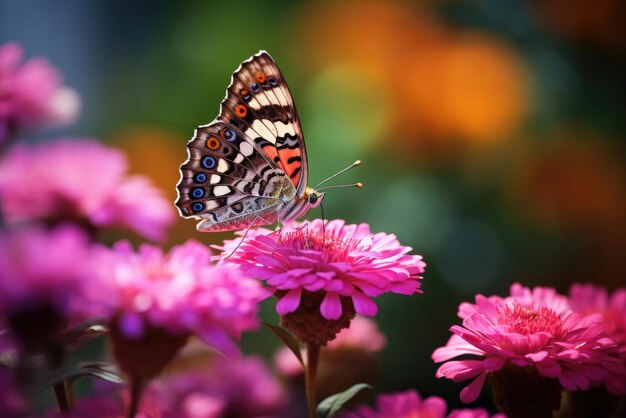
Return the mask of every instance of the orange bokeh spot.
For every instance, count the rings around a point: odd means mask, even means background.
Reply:
[[[514,133],[523,122],[528,112],[530,79],[526,64],[511,46],[486,33],[476,33],[448,26],[429,13],[425,4],[418,5],[399,0],[384,1],[357,1],[315,3],[303,10],[299,27],[309,52],[304,65],[317,67],[321,69],[343,64],[356,65],[365,72],[370,73],[390,97],[390,122],[388,129],[399,138],[390,149],[388,142],[380,145],[394,152],[401,150],[404,157],[433,160],[432,156],[464,156],[466,148],[491,146]]]
[[[256,80],[260,83],[264,83],[267,79],[266,75],[264,73],[260,72],[257,72],[255,76]]]
[[[218,139],[214,137],[210,137],[206,142],[206,146],[211,150],[217,150],[220,146],[220,142]]]
[[[235,112],[237,115],[238,116],[243,118],[244,117],[247,115],[247,107],[244,105],[240,104],[235,107]]]
[[[481,143],[498,140],[514,131],[524,119],[529,105],[528,89],[529,85],[528,75],[523,61],[506,45],[483,34],[466,34],[452,38],[438,47],[423,54],[412,57],[407,65],[407,78],[404,92],[408,92],[407,102],[411,104],[409,110],[417,120],[417,129],[419,134],[440,138],[459,138],[467,141]]]

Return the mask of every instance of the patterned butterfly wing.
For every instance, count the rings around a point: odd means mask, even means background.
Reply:
[[[255,142],[271,160],[277,164],[290,179],[296,188],[296,196],[301,197],[305,194],[308,174],[306,153],[302,130],[293,99],[284,78],[276,64],[267,52],[261,51],[242,63],[234,73],[225,98],[222,103],[218,118],[237,127]]]
[[[199,127],[188,144],[188,158],[181,167],[181,178],[177,186],[178,197],[175,203],[183,217],[201,219],[196,229],[207,232],[213,232],[244,228],[254,225],[272,224],[278,220],[281,198],[295,196],[296,189],[282,170],[262,152],[256,143],[237,127],[220,121],[215,121],[208,125]]]

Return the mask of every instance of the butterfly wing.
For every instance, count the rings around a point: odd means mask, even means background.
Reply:
[[[301,126],[293,99],[283,76],[273,59],[267,52],[261,51],[242,63],[234,73],[225,98],[221,104],[221,110],[218,118],[237,127],[255,142],[264,153],[283,171],[296,187],[296,196],[303,196],[307,185],[308,169],[305,146]]]
[[[196,129],[194,137],[188,143],[188,158],[181,167],[181,178],[177,186],[178,197],[175,203],[182,217],[201,219],[196,229],[207,232],[216,232],[274,223],[278,220],[281,196],[295,196],[295,188],[283,170],[276,165],[259,147],[256,143],[237,127],[217,120],[210,124]]]

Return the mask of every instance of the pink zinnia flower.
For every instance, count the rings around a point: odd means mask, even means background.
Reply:
[[[50,230],[34,227],[4,230],[0,235],[0,316],[6,318],[33,309],[44,307],[50,308],[63,317],[75,311],[77,301],[82,300],[86,288],[92,280],[91,264],[91,249],[88,238],[83,231],[73,226],[63,225]]]
[[[217,358],[210,364],[164,377],[154,382],[146,389],[136,418],[220,418],[224,417],[257,418],[286,417],[283,413],[287,398],[285,390],[281,384],[271,373],[261,358],[255,357]],[[90,397],[78,400],[74,413],[63,415],[55,411],[48,414],[48,418],[59,418],[67,416],[71,418],[126,418],[130,395],[127,388],[114,387],[113,390],[102,390]]]
[[[215,357],[209,366],[187,371],[168,377],[158,386],[153,387],[156,392],[162,393],[161,397],[165,404],[163,409],[168,417],[198,418],[206,416],[199,413],[201,407],[220,407],[219,416],[245,417],[266,417],[279,416],[285,405],[287,396],[285,390],[279,381],[272,374],[263,360],[259,357],[250,356],[227,359]]]
[[[0,345],[7,349],[14,347],[19,349],[20,354],[40,354],[59,342],[62,334],[69,324],[84,320],[81,303],[93,278],[90,261],[92,252],[89,239],[83,231],[73,226],[63,225],[50,230],[34,226],[27,228],[11,229],[0,232],[0,327],[7,326],[7,331],[1,333]]]
[[[130,398],[124,390],[119,393],[106,393],[94,395],[83,398],[77,400],[71,412],[60,412],[56,407],[46,413],[45,418],[126,418]],[[137,418],[166,418],[161,409],[160,400],[152,396],[144,396],[140,407],[134,417]],[[219,418],[219,415],[207,415],[206,418]]]
[[[352,412],[340,414],[342,418],[415,418],[419,417],[428,418],[445,418],[447,411],[447,405],[444,399],[434,396],[423,399],[417,391],[413,390],[408,390],[404,392],[377,396],[376,409],[368,407],[361,407]],[[452,411],[447,417],[450,418],[489,418],[490,414],[485,410],[480,408],[478,409],[465,409]],[[504,414],[496,414],[492,418],[505,418]]]
[[[148,244],[142,244],[136,253],[127,241],[117,242],[112,249],[101,248],[96,258],[99,280],[95,280],[90,289],[92,306],[106,317],[119,322],[119,332],[129,339],[141,339],[149,328],[160,328],[173,335],[195,335],[220,350],[231,353],[237,350],[231,338],[239,338],[243,331],[254,329],[258,326],[258,303],[268,295],[257,281],[243,276],[234,266],[214,266],[209,264],[211,255],[208,247],[190,239],[187,243],[174,247],[167,255],[158,247]]]
[[[174,222],[175,212],[172,206],[145,176],[127,176],[127,162],[123,153],[93,140],[65,140],[28,145],[20,144],[12,148],[0,163],[0,202],[6,221],[13,222],[41,219],[48,221],[69,220],[87,224],[92,228],[118,227],[131,229],[151,239],[163,239],[165,228]]]
[[[18,131],[24,129],[33,129],[45,126],[54,126],[72,123],[77,118],[80,107],[80,100],[78,95],[74,90],[61,85],[61,77],[58,71],[49,65],[44,58],[34,58],[22,64],[23,53],[22,48],[18,43],[10,42],[0,46],[0,145]]]
[[[569,303],[573,311],[585,315],[600,314],[602,317],[602,324],[608,335],[617,345],[615,349],[617,355],[621,360],[624,367],[626,368],[626,289],[622,288],[615,291],[609,296],[607,291],[602,287],[589,284],[577,284],[571,286],[569,294]],[[608,390],[612,393],[619,395],[626,394],[626,377],[620,373],[612,373],[605,383]]]
[[[583,316],[572,311],[565,297],[556,293],[554,289],[537,287],[531,290],[516,283],[511,286],[511,294],[508,298],[476,296],[476,304],[462,303],[459,308],[458,316],[464,321],[462,326],[455,325],[451,329],[453,334],[446,346],[436,349],[432,356],[435,362],[446,362],[437,370],[437,377],[446,377],[456,382],[474,379],[461,393],[461,401],[471,402],[477,398],[487,376],[508,366],[522,368],[526,371],[533,370],[544,378],[556,378],[565,390],[589,389],[592,384],[604,381],[609,375],[608,369],[622,367],[618,360],[609,354],[614,344],[606,335],[601,325],[599,316]],[[447,360],[466,354],[476,357],[472,359],[453,361]],[[511,390],[528,390],[528,388],[511,388]]]
[[[319,314],[327,321],[343,320],[346,315],[353,317],[355,312],[365,316],[376,315],[377,307],[372,298],[390,292],[408,295],[420,292],[420,274],[424,272],[425,264],[420,255],[408,255],[412,248],[400,245],[395,236],[383,233],[372,234],[367,224],[347,225],[341,220],[333,220],[324,225],[322,220],[317,219],[292,228],[284,227],[280,232],[273,232],[266,229],[249,230],[247,238],[226,241],[223,248],[224,256],[229,255],[239,246],[232,256],[227,258],[228,262],[237,264],[248,274],[264,280],[279,298],[276,309],[282,317],[296,312],[303,305],[319,306]],[[311,339],[325,331],[317,329],[312,331]],[[299,335],[304,342],[309,337]]]

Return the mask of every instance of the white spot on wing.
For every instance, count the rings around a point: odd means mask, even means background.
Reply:
[[[222,173],[227,171],[229,167],[229,166],[228,162],[223,159],[220,159],[218,163],[217,172],[218,172]]]
[[[218,197],[226,195],[230,193],[230,188],[227,186],[217,186],[213,188],[213,195]]]
[[[233,161],[237,164],[241,163],[244,159],[244,156],[240,153],[239,152]]]
[[[289,106],[290,104],[283,94],[280,89],[273,89],[272,91],[273,93],[264,94],[260,94],[251,99],[248,104],[253,110],[258,110],[264,106],[270,105],[274,105]]]
[[[209,210],[210,210],[214,209],[218,207],[218,203],[214,200],[209,200],[211,201],[207,201],[206,205],[206,209]],[[224,187],[223,185],[222,187]]]
[[[247,157],[248,156],[252,155],[254,151],[254,149],[251,144],[247,143],[249,142],[242,141],[239,146],[239,148],[242,154]]]
[[[220,182],[221,178],[221,176],[216,174],[213,174],[210,179],[210,184],[216,184]]]
[[[282,89],[273,89],[273,91],[276,95],[281,106],[290,106],[290,103],[287,99],[283,93]]]
[[[261,106],[267,106],[271,104],[270,100],[268,100],[268,97],[264,94],[261,93],[256,95],[255,98]]]
[[[245,133],[248,137],[252,138],[256,138],[260,136],[272,143],[275,144],[276,140],[277,133],[275,128],[271,121],[267,120],[255,119],[251,127],[246,129]],[[267,126],[266,122],[270,123],[274,132],[270,131]]]
[[[286,134],[295,135],[295,131],[294,127],[292,123],[284,123],[279,121],[274,123],[278,131],[278,136],[283,138]]]
[[[254,98],[248,102],[248,104],[251,108],[255,110],[258,110],[263,106]]]

